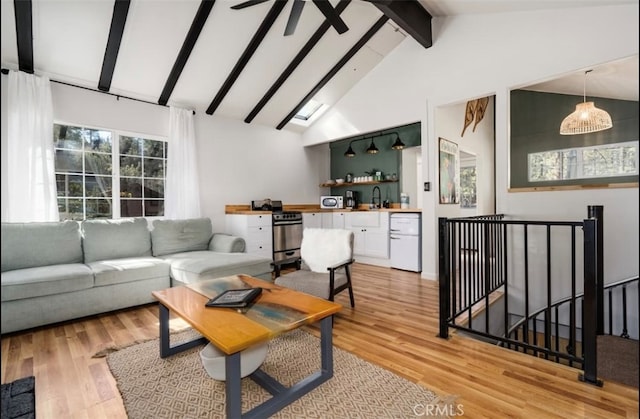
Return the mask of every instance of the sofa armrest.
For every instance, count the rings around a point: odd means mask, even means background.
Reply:
[[[241,253],[245,252],[246,246],[245,240],[243,238],[223,233],[214,233],[211,240],[209,244],[209,250],[214,251],[230,253],[235,252]]]

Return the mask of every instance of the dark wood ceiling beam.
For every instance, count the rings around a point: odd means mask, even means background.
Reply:
[[[105,51],[101,73],[98,84],[98,89],[102,91],[109,91],[114,73],[118,55],[130,4],[130,0],[115,0],[109,35]]]
[[[432,15],[416,0],[392,1],[394,0],[367,0],[372,3],[387,16],[391,19],[425,48],[431,47],[433,42],[432,33]]]
[[[218,107],[237,79],[249,61],[283,9],[287,1],[275,1],[269,12],[252,38],[242,55],[239,59],[206,111],[207,114],[212,115]]]
[[[192,51],[215,3],[215,0],[202,0],[194,18],[191,26],[166,82],[158,101],[159,105],[166,105],[174,89],[181,74]]]
[[[30,74],[34,74],[33,43],[32,20],[32,4],[31,0],[14,0],[14,9],[16,33],[19,70]]]
[[[280,130],[293,118],[312,97],[322,89],[355,54],[378,32],[389,19],[386,15],[379,18],[376,22],[341,59],[337,64],[332,67],[329,71],[314,87],[296,106],[277,126],[276,129]]]
[[[244,120],[246,123],[250,123],[264,107],[294,71],[332,25],[326,18],[325,20],[302,48],[278,78]],[[343,12],[352,0],[341,0],[335,9],[338,15]]]

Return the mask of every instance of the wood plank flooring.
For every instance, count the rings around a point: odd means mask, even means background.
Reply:
[[[355,263],[353,273],[356,308],[350,309],[347,292],[341,293],[336,300],[345,306],[334,322],[334,344],[434,391],[442,398],[455,399],[458,417],[479,418],[638,418],[638,390],[608,381],[600,388],[578,381],[578,369],[497,347],[454,334],[448,340],[438,339],[438,282],[422,279],[418,274]],[[94,354],[106,348],[123,346],[158,337],[158,309],[156,304],[144,306],[43,328],[3,335],[1,341],[1,383],[32,375],[36,377],[36,406],[38,418],[127,418],[120,395],[104,357],[93,358]],[[406,400],[407,405],[412,407],[425,401]],[[171,321],[177,327],[181,326],[178,318]],[[309,328],[311,332],[317,334],[317,328]]]

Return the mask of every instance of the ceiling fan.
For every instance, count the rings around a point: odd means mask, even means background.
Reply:
[[[339,34],[346,32],[348,28],[344,22],[328,0],[312,0],[315,5],[326,18],[329,23],[334,27]],[[292,35],[294,32],[305,4],[305,0],[294,0],[291,12],[288,19],[284,34],[285,36]],[[268,1],[270,0],[248,0],[230,7],[232,9],[237,10],[242,9]],[[287,1],[285,0],[275,0],[278,1]]]

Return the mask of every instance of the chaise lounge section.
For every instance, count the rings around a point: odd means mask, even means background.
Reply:
[[[208,218],[185,220],[155,220],[151,225],[143,218],[116,220],[98,220],[26,223],[2,223],[1,288],[1,333],[3,334],[153,302],[152,291],[209,278],[242,273],[271,280],[271,259],[244,253],[245,245],[243,238],[212,232],[211,222]]]

